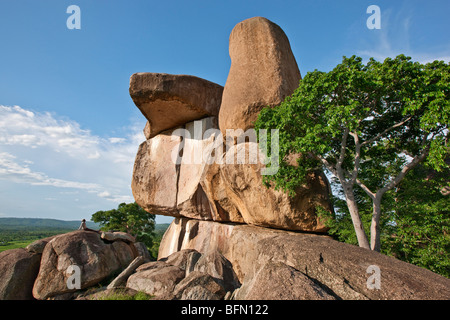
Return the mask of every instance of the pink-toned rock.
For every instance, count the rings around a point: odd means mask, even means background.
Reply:
[[[173,292],[175,287],[185,276],[185,271],[176,266],[168,265],[161,265],[159,267],[136,272],[129,277],[127,281],[127,287],[138,291],[142,291],[148,294],[158,296],[164,296]]]
[[[165,131],[147,140],[141,144],[136,156],[131,187],[136,203],[150,213],[177,217],[182,216],[205,220],[212,220],[211,207],[201,185],[201,178],[206,165],[205,159],[212,149],[215,142],[216,134],[220,134],[217,124],[217,117],[209,117],[190,122],[174,130]]]
[[[211,209],[206,195],[200,183],[206,164],[207,156],[213,146],[216,136],[213,129],[217,129],[218,133],[217,118],[213,117],[210,117],[195,121],[185,124],[185,131],[186,137],[184,137],[182,155],[179,174],[177,200],[177,207],[181,216],[204,220],[212,220]]]
[[[219,111],[223,90],[222,86],[194,76],[184,75],[175,75],[160,73],[136,73],[131,76],[130,81],[129,93],[136,105],[147,119],[149,123],[147,130],[147,139],[153,137],[161,132],[207,116],[217,116]]]
[[[237,24],[232,31],[229,40],[229,52],[231,60],[231,66],[224,89],[219,115],[219,128],[225,136],[226,129],[239,129],[246,130],[254,127],[253,123],[257,118],[258,113],[263,107],[278,105],[299,86],[301,78],[300,72],[290,46],[288,38],[279,26],[265,18],[255,17],[243,21]]]
[[[177,208],[177,202],[179,166],[172,161],[172,151],[180,145],[181,141],[181,137],[172,135],[172,130],[168,130],[142,143],[139,147],[136,157],[133,171],[131,187],[134,198],[137,204],[150,213],[173,216],[179,216]]]
[[[69,266],[77,266],[80,268],[80,290],[93,286],[114,273],[125,269],[134,258],[134,251],[131,246],[122,241],[117,241],[110,243],[105,243],[100,237],[100,233],[81,230],[79,230],[57,236],[47,243],[43,252],[39,272],[33,287],[33,296],[37,299],[44,300],[53,297],[77,291],[77,288],[68,287],[67,282],[71,275]]]
[[[229,260],[242,286],[251,289],[247,291],[248,295],[243,293],[243,298],[260,298],[264,296],[262,289],[278,286],[290,291],[292,298],[328,299],[332,298],[353,300],[358,299],[390,300],[395,299],[406,300],[415,299],[448,300],[450,296],[450,280],[430,271],[376,252],[333,240],[330,236],[285,231],[247,225],[230,224],[208,221],[191,220],[182,218],[174,220],[161,241],[159,254],[160,258],[182,249],[194,249],[203,254],[216,250]],[[381,289],[370,288],[366,283],[372,274],[367,271],[369,266],[377,266],[380,270]],[[290,296],[275,289],[273,295],[267,294],[268,299],[286,299]],[[311,287],[300,290],[295,285],[307,285]],[[251,285],[251,281],[257,277],[256,286]],[[279,280],[271,283],[270,278]],[[176,242],[171,241],[175,238]]]
[[[262,171],[266,166],[261,162],[264,156],[260,153],[256,142],[248,142],[235,145],[227,151],[222,164],[211,164],[204,171],[201,183],[211,205],[215,221],[243,222],[248,224],[290,230],[297,230],[315,232],[326,232],[328,229],[318,216],[318,207],[332,211],[329,195],[329,186],[327,178],[323,173],[317,172],[309,176],[306,184],[297,188],[295,196],[291,197],[284,191],[276,190],[272,187],[268,188],[263,184]],[[237,159],[245,156],[246,161],[239,163]]]
[[[33,299],[32,292],[33,285],[39,270],[40,261],[41,255],[36,253],[30,252],[22,248],[18,248],[4,251],[0,253],[0,300],[29,300]]]

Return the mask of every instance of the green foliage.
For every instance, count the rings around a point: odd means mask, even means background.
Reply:
[[[154,297],[150,295],[145,293],[146,292],[138,291],[137,293],[133,294],[127,293],[126,290],[120,290],[118,289],[112,293],[110,293],[106,295],[102,295],[96,300],[149,300],[153,298]]]
[[[331,166],[336,166],[340,157],[343,137],[347,131],[358,136],[360,143],[367,142],[361,149],[359,161],[360,168],[358,173],[361,181],[365,183],[374,171],[379,178],[378,182],[370,179],[374,187],[379,187],[394,177],[400,170],[407,160],[406,155],[416,155],[426,151],[429,155],[427,160],[430,165],[439,170],[445,166],[444,156],[449,150],[446,134],[449,123],[450,107],[450,64],[438,61],[424,65],[409,60],[411,58],[401,55],[394,59],[387,58],[382,64],[372,59],[364,66],[360,57],[343,58],[343,62],[327,73],[318,71],[309,72],[300,83],[299,88],[278,107],[263,109],[254,125],[258,133],[260,129],[279,129],[280,149],[280,170],[274,176],[265,176],[265,183],[273,182],[277,188],[292,192],[296,187],[304,183],[306,174],[327,162]],[[346,144],[342,167],[349,175],[353,171],[355,164],[355,139],[348,138]],[[291,153],[300,153],[304,155],[296,169],[285,161]]]
[[[91,220],[100,224],[102,230],[112,230],[126,232],[135,236],[137,241],[142,242],[150,249],[153,245],[153,240],[154,236],[153,232],[155,227],[155,216],[147,212],[135,203],[130,203],[128,204],[122,203],[117,207],[119,208],[106,211],[99,211],[93,214]]]
[[[450,170],[439,172],[428,169],[424,166],[419,166],[409,172],[398,188],[387,193],[383,200],[382,206],[384,214],[382,217],[381,252],[399,259],[422,267],[450,278],[450,204],[449,197],[442,194],[443,187],[450,184]],[[330,227],[329,234],[339,241],[357,245],[356,237],[347,207],[340,191],[334,198],[334,206],[338,214],[333,216],[324,212],[326,224]],[[359,189],[355,189],[361,216],[365,226],[369,224],[372,212],[371,201],[367,195]],[[338,189],[338,185],[334,181],[333,186]]]
[[[0,218],[0,252],[7,250],[25,247],[36,240],[46,238],[55,235],[75,230],[75,228],[69,228],[76,225],[77,229],[81,222],[72,222],[49,219],[14,218]],[[44,223],[48,219],[48,224]]]
[[[326,170],[333,175],[343,193],[335,199],[335,206],[338,210],[331,231],[342,240],[368,248],[367,233],[371,235],[370,249],[380,250],[380,242],[391,241],[390,250],[398,255],[422,265],[440,264],[431,257],[449,251],[446,242],[448,231],[439,232],[442,236],[429,234],[434,225],[444,226],[449,221],[444,218],[446,207],[439,202],[415,202],[407,197],[413,197],[411,191],[403,194],[403,207],[398,207],[397,192],[408,188],[395,190],[409,171],[422,162],[428,167],[438,172],[448,170],[449,164],[445,162],[450,152],[449,140],[450,104],[450,64],[439,61],[425,64],[417,63],[402,54],[393,59],[388,58],[381,62],[370,59],[365,65],[359,57],[346,58],[330,72],[313,71],[308,73],[300,83],[298,89],[278,107],[262,109],[255,124],[257,132],[261,129],[279,129],[279,169],[276,174],[264,176],[264,183],[293,194],[296,188],[305,183],[307,174],[316,169]],[[426,238],[433,239],[436,248],[428,252],[418,253]],[[292,154],[302,154],[295,167],[288,160]],[[392,239],[403,239],[404,245],[401,252],[396,248],[402,245]],[[424,182],[417,177],[411,184]],[[413,243],[408,244],[405,239],[415,239]],[[415,253],[408,252],[409,245]],[[356,232],[352,231],[350,220]]]
[[[400,259],[420,266],[450,278],[450,197],[442,194],[443,186],[449,186],[450,169],[439,172],[427,169],[422,166],[411,172],[399,187],[396,193],[392,193],[393,203],[392,207],[395,226],[392,235],[385,239],[384,252],[395,256]]]

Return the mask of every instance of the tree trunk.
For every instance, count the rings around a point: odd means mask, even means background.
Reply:
[[[370,250],[370,247],[368,239],[363,226],[355,198],[354,199],[353,189],[352,187],[343,185],[344,191],[346,197],[346,201],[352,220],[359,246]]]
[[[381,195],[377,194],[373,200],[373,209],[371,225],[371,250],[375,251],[380,252],[381,247],[380,234],[381,236],[380,227],[381,205]]]

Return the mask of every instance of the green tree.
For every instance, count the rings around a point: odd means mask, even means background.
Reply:
[[[153,233],[155,226],[155,215],[151,214],[147,212],[135,203],[122,203],[117,207],[119,208],[106,211],[99,211],[93,214],[91,220],[100,224],[101,230],[112,230],[126,232],[135,236],[137,241],[142,242],[149,248],[151,248],[153,244]]]
[[[392,199],[392,221],[391,234],[383,239],[384,253],[392,255],[400,259],[425,268],[450,278],[450,204],[448,191],[450,186],[450,169],[437,172],[420,165],[410,172],[401,183],[395,192],[391,192],[388,196]]]
[[[448,129],[450,113],[450,65],[438,60],[424,65],[400,55],[394,59],[387,58],[383,63],[372,59],[365,65],[359,57],[346,58],[330,72],[310,71],[300,83],[299,88],[278,107],[262,109],[255,124],[255,129],[279,129],[280,168],[276,174],[265,176],[265,183],[274,183],[275,187],[293,192],[294,188],[303,183],[308,172],[317,168],[326,169],[335,177],[341,186],[350,215],[359,246],[380,252],[382,199],[385,193],[396,187],[411,169],[423,161],[438,171],[447,166],[444,160],[449,151],[448,140]],[[372,201],[372,212],[370,222],[370,243],[361,217],[355,190],[359,186]],[[286,160],[290,154],[302,154],[297,167],[288,164]]]
[[[450,203],[449,199],[450,175],[449,169],[438,172],[428,169],[422,165],[418,165],[407,174],[398,187],[387,192],[383,198],[382,209],[383,214],[380,222],[381,226],[381,252],[407,262],[423,267],[450,278]],[[326,223],[330,227],[329,234],[340,241],[357,245],[357,242],[348,210],[341,190],[334,198],[334,204],[337,214],[333,217],[327,215]],[[363,223],[367,226],[371,218],[371,199],[360,189],[355,189],[355,194]],[[337,189],[336,183],[332,180],[332,185]]]

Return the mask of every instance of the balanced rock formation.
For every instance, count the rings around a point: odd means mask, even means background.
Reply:
[[[258,17],[240,22],[233,30],[230,37],[230,54],[232,61],[229,75],[222,95],[221,87],[195,77],[148,73],[139,73],[132,75],[129,89],[132,99],[149,121],[144,129],[147,140],[140,145],[133,170],[132,191],[136,202],[149,213],[203,220],[242,223],[283,229],[316,232],[326,232],[327,228],[319,218],[317,212],[318,206],[331,212],[328,180],[322,172],[311,174],[306,184],[298,189],[294,198],[284,192],[264,187],[262,175],[266,168],[255,140],[237,139],[238,144],[234,145],[235,135],[230,143],[225,129],[242,129],[233,133],[238,135],[250,128],[261,108],[278,104],[299,85],[300,73],[286,36],[279,26],[264,18]],[[258,162],[233,160],[236,154],[249,153],[248,148],[257,156]],[[191,110],[202,110],[194,115]],[[248,134],[250,138],[256,139],[255,135]],[[221,100],[220,111],[218,100],[219,95]]]
[[[352,245],[336,241],[325,235],[298,233],[253,226],[222,223],[181,218],[174,220],[162,239],[158,258],[161,259],[180,250],[193,249],[203,253],[218,251],[230,262],[238,280],[243,285],[232,294],[235,299],[345,299],[351,300],[382,299],[450,299],[450,280],[427,270],[379,253]],[[378,268],[380,277],[380,289],[368,285],[372,275],[371,266]]]
[[[131,76],[129,91],[134,102],[148,120],[148,125],[146,129],[148,138],[153,137],[161,132],[178,126],[182,124],[208,116],[217,116],[219,111],[223,91],[223,87],[219,85],[197,77],[185,75],[175,75],[156,73],[136,73]]]
[[[265,18],[259,17],[254,17],[238,23],[231,32],[229,43],[229,52],[231,60],[231,66],[224,89],[219,115],[219,128],[225,136],[226,129],[239,129],[246,130],[254,127],[254,123],[260,110],[267,106],[275,106],[279,104],[298,87],[301,76],[298,66],[291,49],[288,38],[279,26]]]
[[[136,202],[149,213],[180,217],[185,217],[202,220],[243,223],[289,230],[298,230],[316,232],[326,232],[327,228],[319,218],[317,212],[317,206],[332,212],[329,196],[329,184],[325,175],[318,171],[309,176],[306,184],[298,188],[294,197],[290,197],[286,192],[268,188],[263,184],[262,175],[264,167],[264,156],[259,150],[257,142],[243,142],[225,150],[223,137],[218,129],[215,116],[187,123],[177,129],[163,132],[145,141],[140,145],[135,161],[131,187]],[[241,155],[245,161],[239,161]],[[256,161],[249,160],[255,156]]]

